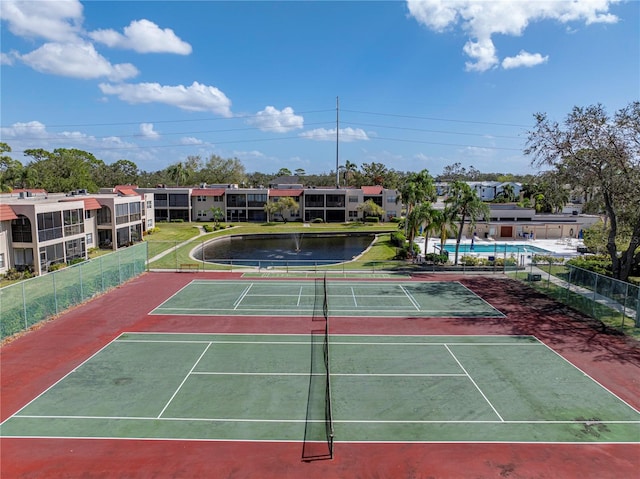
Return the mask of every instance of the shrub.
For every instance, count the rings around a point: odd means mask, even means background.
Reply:
[[[393,246],[402,247],[404,247],[406,241],[406,237],[402,232],[398,231],[395,231],[390,234],[390,241]]]
[[[379,218],[374,216],[367,216],[369,217],[365,217],[364,220],[366,222],[373,223],[377,223],[379,222]]]
[[[317,217],[312,220],[312,223],[324,223],[324,222],[323,218]]]
[[[203,227],[204,231],[207,232],[213,232],[214,230],[214,229],[211,225],[207,224],[204,224]]]

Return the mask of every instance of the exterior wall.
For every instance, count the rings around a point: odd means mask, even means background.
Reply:
[[[0,224],[0,274],[5,274],[11,266],[11,231],[10,227],[11,223],[10,221],[2,221]]]

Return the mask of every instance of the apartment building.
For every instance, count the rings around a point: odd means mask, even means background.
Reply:
[[[84,189],[65,194],[49,194],[40,190],[20,190],[0,195],[0,275],[12,267],[21,270],[28,269],[38,275],[48,271],[52,265],[71,262],[77,259],[86,259],[88,250],[97,246],[117,249],[142,240],[142,235],[148,224],[153,224],[153,198],[151,194],[142,196],[130,187],[90,196]]]
[[[299,184],[276,184],[269,187],[241,188],[234,184],[226,185],[202,185],[190,188],[177,188],[162,186],[154,188],[139,188],[135,190],[140,193],[150,193],[154,194],[155,208],[154,214],[156,221],[213,221],[213,209],[218,208],[223,211],[223,219],[228,222],[267,222],[267,214],[263,208],[269,202],[274,202],[283,197],[291,197],[299,204],[299,210],[285,213],[287,221],[301,221],[310,222],[318,219],[324,222],[345,222],[360,219],[364,216],[357,206],[371,199],[385,210],[383,221],[400,215],[401,206],[395,202],[398,195],[397,190],[389,190],[378,186],[355,188],[308,187]]]

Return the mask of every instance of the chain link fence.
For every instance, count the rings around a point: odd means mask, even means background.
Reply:
[[[528,282],[533,286],[544,291],[552,297],[600,321],[607,326],[624,332],[632,336],[640,337],[640,286],[625,282],[569,264],[564,263],[561,258],[555,258],[548,257],[538,258],[534,257],[534,261],[526,268],[515,274],[517,278]]]
[[[0,334],[2,339],[23,331],[42,321],[58,314],[75,305],[79,304],[107,291],[141,274],[146,271],[147,251],[147,244],[143,242],[91,260],[86,261],[40,276],[29,279],[0,289]]]

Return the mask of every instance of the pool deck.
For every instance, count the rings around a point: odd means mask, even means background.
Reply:
[[[484,239],[476,239],[474,244],[486,246],[497,244],[506,244],[514,246],[534,246],[548,251],[554,255],[568,257],[578,256],[577,247],[583,245],[583,241],[573,238],[565,239],[547,239],[525,240],[497,240],[493,241]],[[425,240],[422,238],[416,238],[416,242],[420,246],[422,253],[429,252],[433,252],[437,250],[440,245],[440,238],[429,238]],[[493,256],[494,252],[475,252],[471,253],[467,252],[462,253],[462,249],[460,254],[471,254],[479,256]],[[468,247],[471,243],[471,239],[465,237],[461,242],[461,246],[463,245]],[[455,240],[447,240],[446,244],[451,245],[455,244]]]

